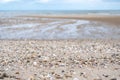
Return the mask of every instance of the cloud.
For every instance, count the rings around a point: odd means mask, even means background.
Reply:
[[[7,3],[17,1],[19,0],[0,0],[0,3]]]
[[[36,0],[37,2],[42,3],[47,3],[51,0]]]
[[[81,3],[86,4],[84,3],[88,4],[92,4],[96,3],[94,4],[99,3],[97,4],[102,3],[107,3],[105,2],[109,3],[113,2],[112,3],[116,2],[120,2],[120,0],[57,0],[59,1],[55,0],[0,0],[0,3],[6,3],[18,1],[23,2],[31,2],[35,3],[33,2],[42,3],[52,3],[50,2],[55,3],[55,2],[60,3],[66,3],[70,4],[68,3],[72,4],[70,3],[75,4],[83,4]]]
[[[119,4],[120,6],[120,0],[0,0],[0,9],[4,10],[7,9],[11,9],[9,10],[13,9],[14,11],[14,9],[23,10],[21,9],[25,10],[23,9],[30,10],[38,10],[36,9],[41,10],[80,10],[78,9],[82,10],[87,9],[87,10],[91,10],[96,9],[94,10],[101,9],[120,9]]]
[[[120,0],[65,0],[63,1],[69,2],[73,2],[74,3],[79,2],[77,3],[84,2],[120,2]]]
[[[104,0],[102,1],[113,2],[120,2],[120,0]]]
[[[96,3],[103,2],[103,0],[63,0],[67,3]]]

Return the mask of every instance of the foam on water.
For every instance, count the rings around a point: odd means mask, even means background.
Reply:
[[[28,24],[20,24],[11,26],[3,27],[0,26],[1,29],[5,29],[9,28],[13,29],[14,28],[32,28],[32,27],[40,25],[41,24],[36,24],[30,23]]]

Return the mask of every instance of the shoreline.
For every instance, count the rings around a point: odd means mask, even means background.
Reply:
[[[69,39],[89,39],[120,39],[120,16],[112,16],[94,15],[55,15],[46,16],[34,15],[25,15],[23,16],[18,16],[10,18],[1,19],[0,26],[0,35],[1,39],[32,39],[30,40],[35,39],[44,40],[46,39],[51,40],[55,40],[62,39],[60,40]],[[30,34],[32,35],[29,35]]]
[[[50,16],[46,15],[29,15],[17,16],[20,17],[28,17],[41,18],[52,18],[65,19],[77,19],[84,20],[97,21],[106,23],[116,25],[120,25],[120,15],[102,15],[96,14],[92,14],[88,15],[90,14],[86,15],[80,15],[82,14],[78,15],[69,15],[71,14],[67,15],[63,14],[65,15],[48,15]]]
[[[44,41],[42,42],[47,41],[52,41],[50,42],[55,41],[59,41],[57,42],[62,41],[120,41],[120,39],[88,39],[90,38],[86,39],[87,38],[83,39],[0,39],[0,41]]]

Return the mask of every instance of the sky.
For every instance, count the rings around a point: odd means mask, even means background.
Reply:
[[[120,0],[0,0],[0,10],[120,10]]]

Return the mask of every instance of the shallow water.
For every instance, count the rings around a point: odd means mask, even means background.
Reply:
[[[120,28],[118,27],[107,25],[103,23],[87,21],[88,20],[84,20],[66,19],[60,19],[42,18],[37,18],[39,19],[33,18],[12,18],[4,20],[2,19],[1,18],[0,30],[0,39],[120,39]],[[9,22],[10,21],[12,22]]]

